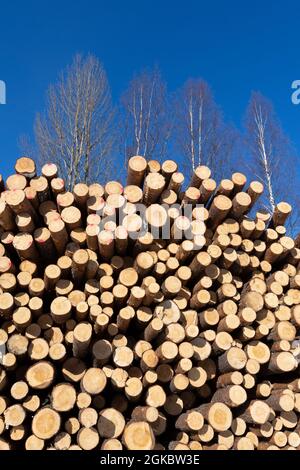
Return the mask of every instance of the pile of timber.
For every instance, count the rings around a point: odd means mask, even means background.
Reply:
[[[259,181],[247,182],[245,174],[237,173],[217,184],[206,166],[196,168],[189,183],[184,185],[184,177],[174,161],[156,162],[136,156],[129,160],[126,187],[113,180],[104,185],[77,183],[72,191],[67,191],[55,164],[46,164],[37,177],[35,162],[26,156],[17,160],[14,173],[0,184],[0,449],[52,449],[87,450],[96,449],[247,450],[300,449],[300,382],[298,365],[300,346],[298,339],[300,322],[300,236],[294,240],[287,235],[284,224],[291,211],[290,204],[280,201],[272,215],[252,208],[264,189]],[[141,205],[146,206],[143,215],[139,209]]]

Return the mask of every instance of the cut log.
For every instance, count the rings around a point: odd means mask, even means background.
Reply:
[[[155,439],[152,430],[150,426],[147,422],[140,421],[142,422],[131,422],[125,427],[122,439],[124,444],[128,450],[150,450],[154,449],[155,443]]]
[[[15,171],[19,174],[24,176],[29,179],[34,177],[36,173],[36,169],[35,162],[30,158],[25,156],[20,158],[16,161],[15,167]]]
[[[118,411],[112,408],[107,408],[101,411],[100,410],[97,426],[98,431],[100,436],[106,438],[117,438],[122,435],[125,425],[125,420],[122,414]]]
[[[26,379],[30,387],[34,389],[44,389],[48,387],[52,384],[54,377],[54,368],[50,362],[40,361],[35,364],[29,367],[26,373]]]
[[[47,440],[55,436],[59,430],[61,424],[61,420],[60,415],[55,411],[50,408],[46,407],[36,412],[34,416],[32,422],[32,431],[34,435],[38,438],[43,440]]]
[[[174,160],[160,162],[135,155],[128,162],[127,187],[116,181],[88,184],[79,182],[69,191],[55,164],[45,164],[37,175],[34,160],[24,156],[16,162],[16,172],[4,182],[0,177],[0,423],[0,449],[113,450],[224,450],[293,450],[299,447],[300,382],[297,375],[300,352],[298,333],[300,322],[300,235],[293,240],[284,224],[291,212],[291,206],[283,201],[277,204],[273,215],[261,210],[254,212],[254,206],[265,189],[259,181],[248,181],[243,173],[237,173],[217,184],[207,166],[198,166],[193,171],[190,184],[182,191],[184,177]],[[143,201],[146,208],[140,211]]]
[[[76,399],[76,393],[74,388],[72,385],[65,383],[59,384],[54,387],[51,394],[51,403],[53,409],[59,412],[63,412],[70,411],[74,406]]]
[[[96,448],[98,446],[99,442],[99,437],[98,433],[96,429],[92,427],[91,428],[87,428],[83,427],[79,431],[77,435],[77,442],[81,449],[86,450],[92,450]]]
[[[260,425],[264,424],[268,421],[270,414],[271,410],[267,403],[263,401],[259,400],[252,400],[245,410],[240,416],[240,418],[244,420],[247,423],[256,424],[260,424]]]
[[[134,185],[139,186],[142,184],[147,166],[147,162],[146,161],[143,157],[139,156],[134,156],[129,159],[128,164],[128,168],[127,185]]]
[[[217,402],[215,403],[202,405],[197,409],[203,416],[208,422],[211,427],[215,430],[219,432],[225,431],[229,429],[232,423],[232,414],[230,410],[226,405],[222,403]]]
[[[81,380],[81,386],[83,390],[84,391],[92,395],[98,394],[102,392],[104,389],[106,385],[106,377],[104,373],[101,369],[97,368],[89,368],[85,373]]]

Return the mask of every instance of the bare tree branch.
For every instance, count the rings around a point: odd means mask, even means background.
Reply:
[[[159,71],[155,68],[154,70],[144,71],[135,77],[130,83],[128,88],[123,94],[121,98],[120,115],[120,126],[121,130],[120,137],[121,141],[120,145],[125,154],[125,162],[131,155],[142,155],[149,159],[163,159],[166,155],[170,138],[172,125],[169,114],[168,97],[165,83],[162,80]]]
[[[184,158],[185,170],[188,176],[195,167],[199,165],[209,165],[217,177],[223,177],[226,169],[228,170],[229,158],[235,139],[235,134],[232,128],[224,123],[221,112],[215,102],[210,89],[206,82],[200,79],[195,80],[188,80],[181,89],[176,92],[174,102],[175,125],[174,129],[175,145]]]
[[[252,95],[246,112],[245,121],[246,132],[245,137],[246,148],[248,149],[248,155],[247,159],[251,173],[264,184],[266,190],[262,199],[261,203],[264,208],[272,213],[277,203],[283,200],[292,203],[294,215],[290,218],[288,225],[290,229],[294,229],[299,223],[299,215],[298,213],[299,201],[293,201],[297,192],[295,187],[296,163],[295,153],[289,140],[284,133],[273,108],[272,103],[259,93],[255,91]]]
[[[43,115],[37,115],[35,125],[35,135],[41,163],[52,161],[59,165],[62,176],[66,179],[68,188],[72,188],[79,180],[87,182],[97,181],[101,175],[103,179],[110,176],[112,163],[111,154],[115,142],[114,113],[109,86],[104,68],[96,58],[92,56],[84,58],[78,55],[74,58],[73,62],[61,76],[57,84],[49,88],[47,96],[47,107]]]

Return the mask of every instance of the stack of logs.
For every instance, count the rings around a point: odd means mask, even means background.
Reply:
[[[79,183],[68,192],[55,164],[44,164],[41,176],[36,176],[35,162],[26,156],[17,160],[14,173],[0,184],[0,449],[50,449],[89,450],[93,449],[248,450],[300,449],[300,384],[298,361],[300,354],[299,330],[300,322],[300,236],[295,240],[287,236],[284,224],[291,211],[290,204],[280,201],[272,215],[252,209],[264,189],[259,181],[247,182],[245,175],[237,172],[217,185],[208,167],[200,166],[194,170],[191,181],[184,185],[184,177],[174,161],[159,162],[136,156],[129,160],[126,187],[113,180],[104,185]],[[190,217],[181,213],[183,208],[189,210]],[[146,207],[142,215],[139,209],[141,203]]]

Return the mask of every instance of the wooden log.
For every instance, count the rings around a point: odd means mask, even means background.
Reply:
[[[215,393],[212,398],[212,402],[220,402],[224,403],[231,408],[239,407],[246,402],[247,398],[247,394],[244,388],[239,385],[230,385],[223,388],[218,389]]]
[[[258,181],[252,181],[249,186],[247,190],[247,194],[249,195],[251,199],[251,203],[250,207],[254,207],[253,206],[261,195],[262,195],[264,188],[262,183]]]
[[[152,406],[156,408],[163,406],[166,400],[166,395],[163,389],[160,385],[154,385],[150,387],[149,387],[146,394],[146,397],[145,401],[148,406]]]
[[[11,231],[7,232],[2,233],[1,238],[1,243],[4,248],[5,251],[4,255],[10,255],[15,256],[14,245],[13,247],[14,233]],[[12,262],[7,266],[7,260],[10,259],[6,256],[1,257],[2,264],[2,268],[1,266],[2,272],[10,271],[8,272],[15,272],[15,270],[14,266]]]
[[[244,174],[234,174],[231,180],[222,180],[218,188],[207,167],[196,168],[190,185],[185,192],[180,192],[184,178],[173,161],[147,163],[143,156],[129,160],[129,181],[125,188],[116,181],[92,185],[76,184],[71,194],[59,178],[56,166],[43,166],[42,176],[17,174],[7,178],[6,189],[2,186],[0,206],[1,243],[0,248],[0,348],[6,348],[1,357],[0,384],[0,420],[1,448],[41,448],[51,439],[50,449],[105,449],[138,448],[124,439],[133,424],[150,425],[145,450],[164,448],[192,450],[210,449],[295,449],[299,446],[298,431],[298,416],[300,408],[300,383],[296,376],[299,354],[297,331],[300,323],[298,266],[300,259],[299,243],[288,236],[284,223],[292,208],[281,202],[277,207],[269,224],[269,214],[259,210],[253,218],[246,216],[263,191],[261,183],[252,181],[246,190]],[[26,413],[33,414],[32,424],[47,402],[43,401],[45,395],[50,396],[51,408],[46,408],[46,429],[50,427],[50,437],[27,434]],[[47,410],[67,415],[64,425],[53,432]],[[193,207],[191,220],[172,204],[193,205],[198,202],[207,208]],[[145,213],[146,231],[137,206],[143,199],[148,206]],[[169,419],[182,431],[169,436],[167,425]],[[113,433],[102,435],[103,429],[111,429]],[[79,420],[71,411],[76,405]],[[6,421],[12,423],[9,430],[5,430]],[[122,429],[113,435],[120,421]],[[109,401],[112,390],[116,395]]]
[[[200,196],[199,201],[201,204],[205,204],[213,194],[214,193],[216,188],[216,184],[215,180],[211,178],[204,179],[200,187]]]
[[[227,387],[229,385],[241,385],[243,381],[243,375],[238,371],[233,371],[235,372],[230,372],[220,375],[217,380],[217,388]]]
[[[247,357],[244,351],[236,347],[232,347],[218,358],[218,366],[220,370],[222,373],[229,372],[235,370],[239,370],[243,369],[246,364],[247,361]]]
[[[147,163],[144,157],[138,156],[134,156],[129,159],[128,164],[127,185],[132,185],[141,186],[141,185],[143,181],[147,166]]]
[[[66,227],[69,232],[81,226],[82,221],[81,220],[81,213],[79,209],[77,207],[73,206],[69,206],[69,207],[64,208],[61,213],[61,218],[64,223],[65,223]]]
[[[82,427],[77,434],[77,442],[81,449],[86,450],[90,450],[94,449],[98,446],[99,442],[99,436],[97,431],[94,427],[88,428]]]
[[[65,429],[68,434],[72,435],[76,434],[79,430],[80,429],[80,425],[79,420],[75,417],[69,417],[65,422],[64,427]]]
[[[15,166],[15,171],[19,174],[24,176],[29,179],[34,177],[36,173],[36,168],[34,160],[28,157],[23,156],[18,159],[17,160]]]
[[[28,354],[31,359],[37,361],[44,359],[48,356],[49,351],[49,347],[47,341],[42,338],[35,338],[30,344],[28,350]]]
[[[136,204],[141,202],[143,197],[143,193],[142,189],[138,186],[134,185],[129,185],[124,187],[124,196],[128,202],[133,203],[131,204]]]
[[[16,226],[13,214],[13,212],[9,205],[4,200],[0,200],[0,226],[6,231],[14,230]]]
[[[283,225],[290,214],[292,209],[290,205],[285,202],[281,202],[276,205],[272,218],[271,222],[273,226]]]
[[[191,410],[189,412],[181,414],[179,418],[177,420],[175,425],[177,429],[179,429],[182,431],[186,431],[193,432],[198,431],[203,427],[204,421],[202,414],[200,412]]]
[[[200,197],[200,191],[198,188],[190,186],[190,187],[187,188],[185,192],[182,200],[182,204],[183,206],[187,205],[191,205],[193,206],[199,201]]]
[[[99,414],[99,418],[97,424],[98,433],[102,437],[106,438],[113,439],[117,438],[122,435],[125,425],[125,420],[122,414],[118,411],[113,408],[106,408],[101,410]]]
[[[30,387],[34,389],[44,389],[48,387],[52,384],[54,377],[54,368],[51,363],[43,361],[38,361],[38,362],[29,367],[26,373],[26,379]]]
[[[52,344],[49,349],[49,356],[52,360],[53,361],[61,362],[62,361],[65,359],[67,353],[66,348],[63,344],[59,343],[54,343],[56,344]]]
[[[35,246],[33,238],[29,233],[23,233],[21,232],[16,235],[15,236],[13,240],[13,246],[18,254],[21,260],[28,259],[32,261],[37,261],[39,257],[38,252]]]
[[[165,178],[168,183],[172,175],[173,174],[177,171],[178,167],[177,163],[173,160],[166,160],[162,163],[161,170],[162,174]]]
[[[167,221],[167,213],[165,208],[164,207],[157,204],[152,204],[146,209],[145,214],[145,219],[151,229],[152,230],[150,230],[154,238],[156,239],[160,238],[160,234],[161,230],[165,225]]]
[[[51,398],[51,404],[53,409],[59,412],[65,412],[69,411],[74,407],[76,400],[76,393],[74,388],[71,384],[63,383],[57,385],[52,389]]]
[[[35,225],[31,215],[28,213],[24,212],[19,214],[16,216],[16,223],[20,232],[26,232],[31,233],[34,231],[35,227]]]
[[[82,390],[92,395],[93,395],[101,393],[104,389],[106,385],[106,377],[104,373],[101,369],[97,368],[89,368],[85,373],[81,380],[81,384]]]
[[[271,392],[270,396],[268,397],[266,401],[273,410],[277,411],[290,412],[293,410],[294,406],[294,397],[280,390],[276,390],[278,391]]]
[[[79,410],[88,408],[91,404],[92,403],[92,399],[91,395],[85,392],[81,392],[77,394],[76,405],[79,409]]]
[[[245,410],[239,417],[245,421],[246,423],[257,424],[261,424],[259,425],[265,424],[268,420],[271,412],[270,408],[266,402],[259,400],[252,400],[249,404]]]
[[[251,203],[251,197],[245,192],[240,191],[242,192],[237,192],[232,201],[232,205],[231,214],[235,219],[239,219],[250,209]]]
[[[67,191],[57,195],[56,202],[58,210],[61,213],[63,209],[71,206],[74,205],[75,198],[73,193]]]
[[[25,449],[27,450],[34,451],[43,450],[44,446],[44,440],[39,438],[33,434],[26,439],[25,444]]]
[[[98,214],[99,216],[103,216],[104,214],[105,204],[105,200],[100,196],[96,196],[96,195],[88,198],[86,203],[87,207],[87,210],[88,214]]]
[[[14,293],[16,289],[17,285],[16,278],[14,274],[12,273],[2,273],[4,274],[0,274],[0,286],[3,292],[7,292]]]
[[[39,410],[34,416],[32,422],[32,431],[35,436],[40,439],[45,440],[52,438],[59,430],[61,422],[60,415],[55,411],[50,408],[46,407]]]
[[[92,337],[92,327],[90,323],[84,322],[82,322],[77,324],[74,330],[73,337],[73,353],[74,357],[83,357],[87,354],[89,345]]]
[[[155,439],[152,430],[150,426],[147,422],[139,421],[134,421],[129,423],[125,427],[124,432],[122,438],[123,443],[128,450],[152,450],[155,445]]]
[[[42,278],[32,278],[29,283],[28,287],[29,293],[32,297],[42,297],[44,293],[45,288],[45,284]]]
[[[87,267],[87,264],[89,260],[89,256],[87,251],[83,249],[79,249],[73,254],[72,261],[71,271],[73,280],[74,280],[75,284],[80,284],[83,280],[85,276],[85,272]]]
[[[50,306],[50,309],[51,315],[53,319],[57,324],[61,324],[66,322],[71,316],[71,311],[72,305],[70,301],[67,297],[61,296],[59,296],[53,300]]]
[[[237,436],[241,436],[245,434],[246,429],[247,425],[245,421],[242,418],[238,417],[236,418],[234,418],[232,422],[231,429],[234,435]]]
[[[6,344],[8,352],[9,352],[20,358],[24,357],[27,351],[29,342],[27,338],[21,334],[14,334],[9,337],[9,338]]]
[[[246,353],[250,359],[252,359],[256,360],[259,364],[263,364],[268,363],[268,362],[270,358],[270,351],[267,345],[266,345],[260,341],[253,341],[255,342],[250,342],[246,345],[245,350]]]
[[[54,448],[57,450],[69,450],[71,443],[71,436],[67,433],[65,432],[61,432],[57,434],[54,439]]]
[[[63,179],[58,177],[59,178],[55,178],[51,179],[50,184],[51,190],[54,197],[61,193],[65,192],[65,183]]]
[[[25,428],[23,424],[20,425],[12,427],[9,434],[10,434],[10,438],[13,443],[21,441],[24,438],[25,434]]]
[[[230,199],[225,196],[221,195],[214,197],[211,206],[209,210],[209,218],[211,223],[211,227],[214,228],[222,222],[225,218],[229,212],[232,206],[232,203]]]
[[[6,293],[0,294],[0,311],[1,315],[8,317],[13,311],[14,305],[14,297],[8,292],[4,292]]]
[[[122,443],[117,439],[105,439],[102,444],[101,446],[101,450],[107,450],[105,451],[114,450],[122,450],[123,448]]]
[[[41,203],[50,199],[50,190],[49,186],[48,181],[44,176],[38,176],[40,177],[35,177],[31,179],[30,183],[30,187],[34,189],[36,191],[39,202]]]
[[[232,194],[236,194],[238,192],[242,191],[247,181],[247,179],[245,175],[241,173],[237,172],[235,173],[233,173],[232,176],[231,180],[232,180],[234,186]]]
[[[173,191],[178,194],[180,192],[182,185],[184,181],[184,177],[183,173],[177,171],[173,173],[172,174],[169,180],[168,187],[169,190]]]
[[[26,413],[23,407],[19,404],[15,404],[6,408],[4,412],[4,418],[5,424],[7,428],[10,426],[17,426],[21,425],[24,421],[26,417]]]
[[[125,387],[125,394],[129,401],[137,401],[140,397],[143,391],[143,384],[139,378],[135,377],[132,377],[127,380]]]
[[[290,352],[287,352],[283,351],[285,352],[280,352],[271,354],[271,357],[268,366],[269,370],[274,373],[282,373],[289,372],[296,369],[297,365],[297,363],[294,357]]]
[[[217,402],[212,404],[204,404],[197,408],[197,412],[198,410],[208,422],[209,424],[215,431],[220,432],[225,431],[229,429],[232,423],[232,414],[228,406],[222,403]]]
[[[235,438],[234,446],[233,446],[235,450],[240,450],[245,451],[254,450],[254,445],[250,438],[248,437],[240,437],[236,439]]]
[[[197,167],[196,167],[193,172],[192,178],[190,182],[189,186],[193,187],[200,188],[201,185],[203,181],[209,178],[210,178],[211,172],[209,168],[203,165],[201,167],[201,165]]]
[[[50,162],[43,165],[41,171],[43,176],[49,180],[51,181],[52,179],[57,177],[58,171],[57,165],[53,163]]]
[[[155,173],[150,173],[146,176],[144,186],[144,196],[143,201],[146,205],[150,205],[156,203],[161,195],[164,189],[166,182],[165,178],[163,175]]]
[[[133,360],[133,353],[131,349],[126,346],[119,346],[121,347],[116,347],[113,354],[113,361],[114,363],[117,367],[126,368],[130,366]]]

